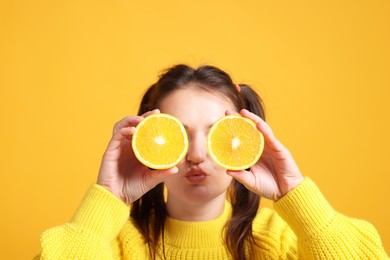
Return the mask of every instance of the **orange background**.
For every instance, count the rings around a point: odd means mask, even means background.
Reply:
[[[163,1],[22,1],[1,1],[0,6],[1,38],[0,43],[0,175],[0,250],[4,259],[29,259],[39,252],[39,236],[44,230],[69,220],[87,189],[96,179],[101,157],[108,142],[113,124],[126,115],[135,113],[142,93],[154,81],[161,70],[175,63],[184,62],[193,65],[212,64],[227,70],[237,82],[245,82],[254,85],[265,101],[269,121],[279,139],[291,150],[303,173],[313,178],[335,209],[349,216],[368,220],[375,225],[381,235],[386,251],[390,251],[389,205],[390,191],[390,166],[389,162],[390,132],[390,1],[280,1],[228,0],[186,2],[177,0]]]

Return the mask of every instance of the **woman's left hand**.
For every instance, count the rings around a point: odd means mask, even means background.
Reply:
[[[281,143],[274,135],[272,130],[269,125],[258,116],[245,109],[239,113],[244,117],[248,118],[255,122],[258,130],[263,132],[265,144],[263,153],[259,160],[255,165],[251,167],[250,171],[227,171],[227,173],[233,177],[247,188],[252,191],[263,197],[276,201],[282,197],[296,186],[303,181],[303,177],[289,150],[281,144]]]

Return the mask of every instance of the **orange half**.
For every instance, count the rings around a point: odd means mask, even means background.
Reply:
[[[188,149],[188,139],[186,131],[182,123],[176,118],[167,114],[160,113],[150,115],[143,119],[137,126],[132,138],[132,147],[135,155],[140,162],[146,166],[153,169],[166,169],[174,167],[181,161],[182,161],[186,154]]]
[[[216,164],[226,169],[233,170],[243,170],[251,167],[259,160],[264,148],[264,136],[257,128],[255,123],[251,120],[238,115],[230,115],[223,117],[213,124],[208,134],[208,151],[210,156]]]

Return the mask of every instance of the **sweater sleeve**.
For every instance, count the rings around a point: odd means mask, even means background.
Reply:
[[[335,211],[326,200],[318,188],[311,179],[306,177],[304,181],[278,201],[274,203],[274,208],[277,212],[291,228],[297,238],[297,248],[300,258],[309,259],[389,259],[382,245],[381,240],[375,228],[369,223],[365,221],[357,219],[349,218]],[[289,249],[289,246],[284,247]]]
[[[90,188],[83,199],[79,207],[70,222],[57,227],[52,228],[44,232],[41,237],[41,246],[42,250],[39,259],[116,259],[120,257],[120,251],[116,241],[117,236],[125,224],[129,217],[129,207],[104,188],[94,183]]]

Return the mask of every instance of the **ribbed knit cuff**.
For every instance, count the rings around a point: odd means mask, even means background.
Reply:
[[[315,184],[310,178],[305,177],[304,181],[288,193],[278,201],[274,203],[274,208],[278,213],[289,225],[297,236],[309,236],[322,231],[330,224],[335,214],[335,212]]]
[[[91,232],[94,236],[98,236],[99,238],[112,240],[117,236],[129,217],[129,207],[103,187],[94,183],[89,189],[84,197],[71,222],[81,232]]]

